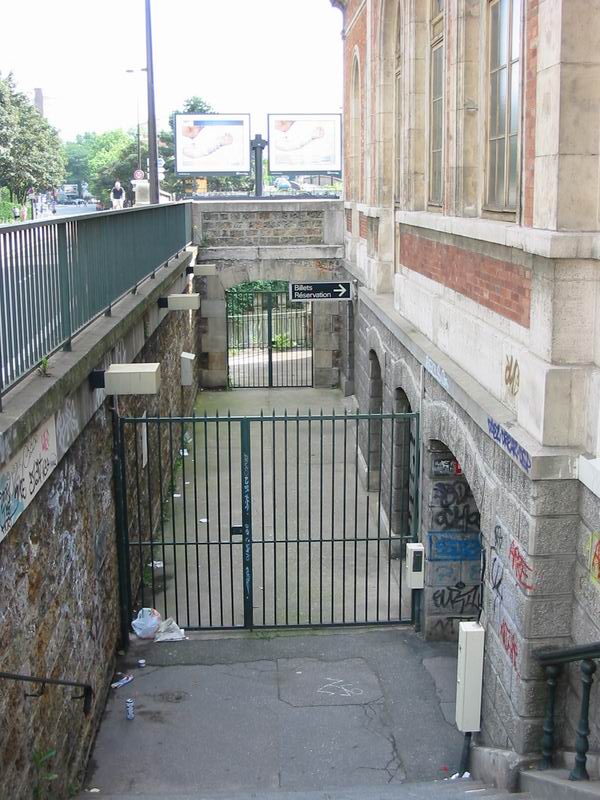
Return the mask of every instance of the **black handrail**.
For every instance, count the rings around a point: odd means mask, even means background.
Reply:
[[[589,702],[593,676],[597,668],[595,660],[600,658],[600,641],[583,645],[558,649],[542,649],[534,651],[534,655],[545,671],[548,688],[548,696],[543,731],[541,770],[551,768],[553,764],[554,734],[555,725],[554,720],[557,683],[564,664],[580,661],[581,680],[582,686],[580,715],[576,730],[575,755],[575,765],[569,775],[569,780],[590,780],[586,767],[587,753],[589,749]]]
[[[86,716],[90,713],[94,694],[92,686],[85,683],[45,677],[31,676],[6,672],[0,672],[0,679],[3,679],[42,684],[39,692],[33,693],[25,693],[26,697],[40,697],[44,692],[46,684],[61,686],[78,687],[83,689],[83,694],[79,695],[74,695],[71,699],[76,700],[83,699],[83,711]]]

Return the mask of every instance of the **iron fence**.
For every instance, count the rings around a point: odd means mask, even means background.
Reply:
[[[69,350],[72,337],[101,314],[110,312],[112,306],[190,242],[191,236],[191,207],[189,203],[175,203],[114,212],[109,212],[0,227],[0,400],[3,393],[39,365],[41,361],[61,347]]]

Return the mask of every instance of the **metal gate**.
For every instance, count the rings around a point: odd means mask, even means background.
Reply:
[[[226,295],[228,372],[229,386],[237,388],[284,387],[312,387],[312,309],[310,303],[291,302],[286,291],[228,291]]]
[[[398,516],[396,482],[401,465],[393,462],[399,424],[407,427],[418,444],[418,415],[410,414],[265,415],[250,417],[120,418],[118,449],[121,472],[120,539],[123,613],[130,622],[134,608],[152,606],[187,629],[371,624],[408,622],[412,616],[412,597],[402,588],[402,560],[406,541],[415,540],[417,521],[413,515],[413,529],[392,532],[391,519]],[[378,464],[371,463],[371,454],[378,452]]]

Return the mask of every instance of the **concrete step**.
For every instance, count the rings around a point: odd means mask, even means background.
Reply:
[[[348,789],[333,789],[326,791],[257,791],[249,793],[204,793],[200,790],[196,793],[170,793],[167,787],[156,793],[137,793],[133,792],[117,794],[85,791],[78,795],[77,800],[91,800],[94,796],[106,800],[520,800],[530,800],[530,794],[512,794],[469,780],[451,781],[447,780],[418,783],[396,783],[379,786],[367,786]]]
[[[568,781],[569,770],[565,769],[539,770],[521,770],[519,784],[521,789],[530,793],[531,797],[543,800],[600,800],[600,780],[582,781]]]

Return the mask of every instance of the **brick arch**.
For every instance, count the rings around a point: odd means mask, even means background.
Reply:
[[[376,354],[382,370],[382,377],[385,382],[386,349],[380,334],[375,327],[370,327],[367,333],[366,346],[368,351],[372,350]]]
[[[413,411],[418,411],[421,389],[420,372],[420,368],[417,361],[415,369],[412,369],[410,364],[405,358],[401,358],[394,361],[391,370],[391,385],[394,387],[401,387],[406,394]]]

